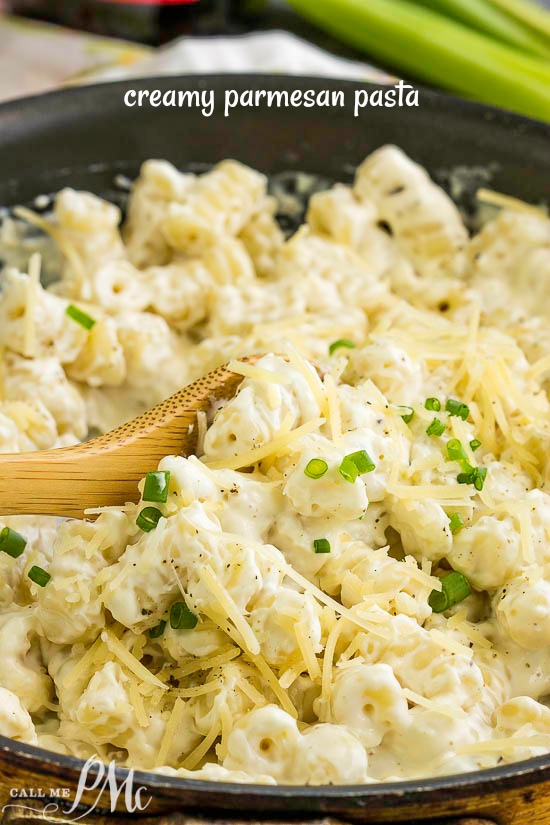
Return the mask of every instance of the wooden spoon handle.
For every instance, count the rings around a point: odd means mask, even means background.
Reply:
[[[49,515],[82,518],[87,507],[120,506],[139,499],[138,482],[150,470],[155,469],[161,459],[168,454],[180,454],[184,452],[189,433],[188,423],[182,419],[181,425],[171,425],[169,439],[160,440],[157,450],[150,440],[130,452],[127,444],[123,450],[114,445],[111,449],[94,452],[93,448],[99,446],[92,442],[74,447],[33,453],[0,455],[0,515]]]

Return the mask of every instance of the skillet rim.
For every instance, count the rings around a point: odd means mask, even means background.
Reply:
[[[550,753],[521,761],[486,769],[423,779],[376,783],[365,785],[331,785],[317,786],[249,784],[179,778],[146,771],[134,770],[135,780],[156,791],[193,791],[211,797],[228,797],[232,801],[246,795],[257,800],[281,801],[285,799],[304,804],[323,801],[348,803],[357,808],[363,807],[369,800],[390,803],[395,807],[424,801],[437,792],[452,792],[454,799],[489,790],[529,783],[536,784],[550,780]],[[91,94],[101,96],[143,86],[158,88],[183,81],[192,87],[209,84],[219,89],[230,80],[238,84],[263,82],[267,85],[290,84],[312,87],[379,89],[388,85],[328,77],[249,73],[162,75],[121,80],[65,88],[6,101],[0,105],[0,127],[14,115],[17,120],[37,114],[45,105],[49,110],[49,118],[59,103],[65,111],[72,100],[83,99]],[[531,136],[550,138],[550,124],[492,106],[426,88],[416,82],[413,87],[419,90],[421,103],[435,111],[451,107],[457,117],[491,121],[498,128],[508,127],[525,139]],[[0,736],[0,755],[10,757],[20,764],[29,763],[39,774],[46,769],[79,773],[86,760],[60,754]],[[124,779],[130,769],[117,767],[117,778]],[[309,813],[320,812],[322,807],[314,807]],[[221,804],[214,804],[214,808],[221,809]]]
[[[241,783],[173,777],[149,771],[134,770],[135,781],[155,791],[195,791],[212,797],[216,795],[229,796],[233,800],[245,795],[258,799],[278,801],[286,799],[304,803],[322,800],[351,803],[353,807],[361,808],[367,801],[390,802],[394,807],[427,801],[424,797],[440,792],[453,791],[453,800],[490,790],[495,791],[502,787],[511,788],[524,784],[538,784],[550,780],[550,753],[545,755],[486,769],[436,777],[389,782],[375,782],[371,784],[331,785],[266,785],[255,783]],[[43,767],[79,773],[86,761],[77,757],[59,754],[37,746],[25,744],[0,735],[0,756],[8,754],[20,763],[29,762],[39,771]],[[116,775],[121,781],[128,776],[130,769],[116,766]],[[221,808],[216,803],[213,808]]]
[[[167,74],[91,83],[79,86],[71,86],[0,102],[0,151],[11,145],[20,135],[22,124],[49,135],[53,119],[58,119],[62,126],[81,115],[89,115],[91,110],[119,92],[118,108],[123,109],[123,91],[142,88],[167,90],[174,86],[201,90],[210,85],[215,91],[226,88],[230,79],[239,92],[262,83],[268,88],[284,87],[320,90],[365,89],[370,92],[387,88],[393,84],[365,82],[353,79],[306,75],[273,74],[229,72],[225,73]],[[461,97],[413,82],[411,87],[419,91],[419,106],[431,112],[464,120],[475,129],[477,124],[504,137],[505,131],[507,140],[550,141],[550,123],[519,114],[512,111]],[[118,173],[125,174],[132,163],[112,159],[104,164],[100,162],[101,172],[108,172],[114,177]],[[38,194],[51,194],[71,182],[58,181],[57,188],[47,189],[46,181],[57,182],[49,169],[43,177],[43,186],[38,185]],[[57,168],[57,178],[68,172],[75,175],[90,170],[96,163],[92,161],[82,168],[77,161],[73,167]],[[9,208],[19,203],[30,202],[36,195],[14,199],[7,191],[0,202],[0,208]],[[550,186],[547,185],[535,201],[550,205]],[[372,107],[360,111],[357,120],[367,119],[372,113]],[[407,122],[407,107],[396,107],[403,110],[402,119]],[[352,109],[346,98],[345,111]],[[427,161],[416,157],[425,166]],[[285,111],[299,113],[301,109]],[[7,129],[7,139],[1,133]],[[431,173],[437,176],[437,166]],[[18,179],[16,174],[8,183]],[[447,167],[443,165],[441,169],[444,173]],[[415,108],[408,115],[414,116]],[[263,172],[270,172],[257,165]],[[295,168],[291,162],[288,169]],[[139,160],[133,165],[139,167]],[[39,170],[36,177],[40,181]],[[173,112],[181,111],[176,107]],[[263,102],[257,108],[262,109]]]
[[[5,116],[25,114],[25,109],[32,109],[42,102],[47,103],[98,94],[124,89],[130,90],[139,85],[153,87],[167,85],[170,81],[179,83],[183,81],[200,88],[209,83],[217,87],[222,86],[229,79],[242,83],[263,81],[271,86],[277,83],[292,83],[304,87],[306,83],[313,87],[321,85],[365,89],[369,91],[390,87],[395,84],[364,82],[358,80],[320,76],[261,73],[250,73],[228,72],[224,73],[168,74],[106,81],[75,86],[69,86],[37,94],[11,99],[0,103],[0,127]],[[412,87],[418,90],[421,103],[437,109],[453,107],[457,115],[462,113],[492,122],[499,126],[517,127],[522,136],[550,137],[550,123],[501,108],[430,88],[418,83],[411,83]],[[408,107],[402,107],[406,113]],[[362,109],[363,116],[367,113]]]
[[[79,86],[68,86],[36,94],[13,98],[0,102],[0,118],[6,113],[33,106],[40,101],[48,102],[58,98],[83,97],[96,91],[100,94],[104,91],[126,88],[131,89],[137,84],[162,85],[171,82],[181,83],[183,81],[200,86],[205,83],[222,84],[229,80],[241,84],[247,81],[257,82],[261,80],[271,84],[278,82],[292,82],[301,86],[308,84],[315,86],[326,84],[366,89],[384,89],[396,85],[392,83],[375,83],[345,78],[306,75],[276,74],[268,72],[248,72],[206,73],[202,72],[195,74],[164,74],[116,80],[106,80],[99,83],[85,83]],[[490,115],[490,119],[523,127],[546,134],[550,134],[550,123],[520,114],[514,111],[456,95],[451,92],[444,92],[413,82],[408,85],[420,92],[420,100],[444,108],[446,103],[458,109]],[[406,111],[407,107],[401,107]]]

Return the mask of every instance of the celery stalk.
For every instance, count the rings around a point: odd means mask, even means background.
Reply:
[[[535,2],[528,0],[489,0],[493,5],[518,20],[531,27],[533,30],[550,38],[550,12]]]
[[[499,8],[491,4],[491,0],[413,0],[418,4],[428,7],[434,11],[454,19],[494,38],[533,54],[546,59],[550,59],[550,42],[534,32],[518,20],[509,16]]]
[[[550,67],[543,61],[524,54],[427,9],[402,0],[316,0],[289,0],[296,11],[332,34],[403,71],[468,97],[516,111],[550,122]]]

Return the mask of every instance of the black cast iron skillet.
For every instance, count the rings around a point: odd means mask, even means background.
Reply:
[[[472,192],[480,182],[533,203],[550,200],[550,127],[509,113],[422,90],[419,108],[365,108],[356,119],[352,113],[353,93],[360,86],[352,82],[252,75],[148,79],[67,90],[0,106],[0,206],[10,206],[69,185],[115,196],[113,177],[118,173],[134,177],[142,161],[151,157],[166,158],[181,167],[208,165],[232,156],[269,174],[290,170],[307,171],[331,180],[350,180],[355,166],[371,151],[385,142],[396,143],[437,178],[453,188],[453,168],[470,167],[470,184],[460,192],[463,207],[470,207]],[[136,773],[136,785],[144,785],[152,800],[145,814],[159,824],[190,822],[194,815],[222,819],[292,819],[310,823],[325,816],[364,822],[431,821],[445,823],[469,816],[517,825],[550,823],[550,757],[546,756],[479,772],[442,778],[364,786],[316,787],[270,787],[172,779],[149,773]],[[0,806],[12,803],[39,809],[41,801],[12,798],[9,789],[42,789],[47,796],[50,788],[75,788],[82,763],[75,758],[59,756],[0,737]],[[240,107],[224,118],[222,105],[224,89],[292,89],[345,90],[346,108],[277,109]],[[127,89],[199,90],[215,89],[218,104],[210,118],[195,109],[125,107],[123,97]],[[111,815],[107,798],[84,821],[90,823],[125,822],[129,814]],[[2,822],[44,821],[37,813],[6,807]],[[68,817],[51,809],[48,821],[66,822]]]

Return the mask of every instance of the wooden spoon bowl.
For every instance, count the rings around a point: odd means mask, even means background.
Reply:
[[[0,455],[0,515],[49,515],[78,518],[84,517],[85,509],[116,505],[139,501],[138,481],[157,466],[161,459],[170,454],[189,456],[197,450],[197,412],[210,412],[216,403],[233,397],[244,377],[224,365],[202,377],[136,418],[103,435],[78,445],[46,451]],[[244,363],[254,363],[261,355],[238,359]]]

